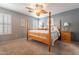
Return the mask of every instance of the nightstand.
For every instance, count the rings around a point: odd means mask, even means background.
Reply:
[[[70,32],[65,31],[61,31],[61,41],[67,43],[71,43],[71,39],[72,33]]]

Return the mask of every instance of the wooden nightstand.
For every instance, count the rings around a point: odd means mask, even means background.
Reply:
[[[61,40],[62,42],[71,43],[71,32],[63,31],[61,33]]]

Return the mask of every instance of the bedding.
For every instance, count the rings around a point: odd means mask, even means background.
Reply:
[[[59,38],[60,34],[59,30],[58,30],[57,26],[53,26],[51,29],[51,36],[52,42],[52,46],[54,46],[56,40]]]
[[[60,32],[55,30],[51,32],[51,36],[52,42],[52,46],[54,46],[55,41],[59,38],[60,34],[58,33]]]

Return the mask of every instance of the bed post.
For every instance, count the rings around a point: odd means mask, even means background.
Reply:
[[[50,53],[51,49],[51,12],[49,12],[48,21],[48,27],[49,33],[48,37],[49,35],[48,42],[49,42],[48,45],[48,49]]]
[[[27,37],[27,41],[28,39],[28,18],[27,20],[27,25],[26,27],[27,31],[27,35],[26,33]]]
[[[61,18],[60,21],[60,31],[59,29],[60,35],[60,41],[61,39]]]

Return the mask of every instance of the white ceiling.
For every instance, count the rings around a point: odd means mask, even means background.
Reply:
[[[46,3],[45,6],[45,10],[53,12],[51,13],[53,14],[51,15],[56,14],[70,10],[74,9],[79,8],[79,3]],[[0,3],[0,7],[1,7],[15,11],[22,13],[26,15],[31,15],[29,16],[38,17],[36,15],[31,13],[27,12],[27,9],[24,7],[29,6],[30,6],[31,3],[7,3],[9,4],[3,3],[5,4],[1,3],[3,4]],[[48,15],[43,15],[45,16],[40,16],[43,17]],[[33,8],[33,7],[32,6],[32,8]]]

